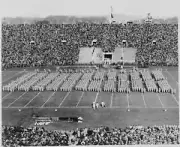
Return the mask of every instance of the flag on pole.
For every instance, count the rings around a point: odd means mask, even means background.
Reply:
[[[113,13],[113,9],[111,5],[111,18],[114,18]]]
[[[116,23],[116,21],[114,20],[113,7],[111,5],[111,10],[110,19],[110,23]]]

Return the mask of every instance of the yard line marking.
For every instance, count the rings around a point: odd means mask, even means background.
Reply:
[[[68,107],[70,106],[65,106],[63,107],[63,106],[59,108],[60,107],[36,107],[32,106],[28,107],[20,107],[16,106],[18,107],[14,106],[13,107],[9,107],[9,109],[12,109],[10,108],[15,109],[28,109],[32,108],[37,109],[61,109],[65,108],[66,109],[73,108],[74,109],[85,108],[83,109],[87,108],[88,109],[93,107],[87,106],[82,106],[76,107],[74,106],[70,107],[72,106]],[[3,107],[1,108],[7,109],[8,107]]]
[[[179,107],[165,107],[163,108],[170,109],[177,109],[178,108],[179,110]],[[151,109],[157,109],[155,108],[159,109],[163,107],[161,107],[148,107]]]
[[[59,108],[68,108],[66,109],[71,108],[76,108],[74,109],[83,108],[93,108],[89,106],[77,106],[79,107],[74,106],[70,107],[72,106],[63,106]]]
[[[173,76],[170,72],[169,73],[167,69],[166,71],[176,83],[178,86],[179,82],[178,84],[177,79],[176,81]]]
[[[40,92],[35,96],[33,96],[35,97],[31,99],[24,107],[28,106],[28,104],[29,104],[42,92]]]
[[[147,107],[147,106],[145,101],[144,94],[141,94],[141,96],[142,96],[145,107],[146,109]]]
[[[127,92],[127,97],[128,107],[129,109],[129,96]]]
[[[171,94],[174,99],[177,103],[178,107],[179,105],[179,103],[176,98],[173,94]]]
[[[117,109],[122,108],[123,109],[127,109],[127,107],[115,106],[114,106],[110,109],[114,109],[112,108]],[[144,107],[131,107],[131,109],[142,109],[140,108],[144,109],[148,109]]]
[[[6,71],[2,71],[2,73],[5,72],[19,72],[19,70],[13,70],[15,71],[11,70],[4,70]]]
[[[84,93],[84,91],[83,91],[81,96],[76,106],[77,108],[79,104],[83,97]]]
[[[45,104],[49,101],[56,92],[55,90],[48,98],[45,103],[40,107],[43,108]]]
[[[159,95],[157,94],[156,94],[162,106],[163,109],[164,107],[164,106],[161,100]]]
[[[76,109],[81,109],[79,108],[86,109],[92,108],[93,107],[87,106],[81,106],[77,107],[73,106],[74,107],[68,107],[68,106],[57,108],[59,107],[32,107],[34,106],[26,107],[19,107],[14,106],[12,107],[1,107],[4,109],[28,109],[32,108],[37,109],[63,109],[63,108],[67,109],[71,108]],[[147,107],[149,108],[141,107],[131,107],[131,109],[162,109],[162,107]],[[114,106],[114,107],[109,108],[111,107],[109,107],[101,108],[104,109],[127,109],[127,107]],[[165,107],[163,108],[172,109],[179,109],[179,107]]]
[[[110,109],[112,106],[113,97],[114,93],[112,93],[111,98]]]
[[[16,99],[11,103],[8,105],[8,108],[18,100],[24,95],[29,91],[25,92],[22,94]]]
[[[13,92],[11,92],[7,94],[3,97],[2,96],[2,100],[3,100]]]
[[[25,71],[21,71],[19,72],[15,74],[13,74],[15,75],[11,77],[2,82],[2,83],[6,82],[14,77],[19,74],[24,72]]]
[[[139,106],[135,107],[131,107],[131,109],[162,109],[162,107],[146,107],[148,108],[142,107],[137,107]],[[114,106],[110,109],[114,109],[112,108],[117,109],[122,108],[123,109],[127,109],[127,107]],[[178,109],[180,107],[165,107],[163,108],[172,109]],[[107,106],[106,108],[108,108]],[[103,107],[103,109],[104,109],[104,108]]]
[[[62,104],[68,96],[69,95],[71,91],[69,91],[65,96],[62,101],[59,105],[58,108],[60,108]]]
[[[79,106],[76,108],[93,108],[90,106]]]
[[[95,101],[94,102],[96,103],[99,93],[98,91],[95,98]]]

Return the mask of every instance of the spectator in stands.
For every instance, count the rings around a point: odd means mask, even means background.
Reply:
[[[125,40],[127,41],[127,47],[133,47],[138,48],[136,56],[136,61],[139,63],[148,63],[154,65],[164,64],[167,65],[178,65],[178,24],[135,24],[131,25],[113,24],[114,25],[106,24],[92,24],[82,23],[80,24],[69,24],[65,25],[51,24],[35,24],[27,25],[29,24],[12,25],[2,24],[2,64],[3,68],[22,67],[35,67],[51,65],[71,65],[77,63],[78,60],[79,50],[80,47],[87,47],[92,45],[92,40],[96,39],[97,41],[93,46],[100,47],[105,51],[113,51],[118,45],[122,45],[122,41]]]
[[[175,125],[162,126],[151,126],[146,127],[140,126],[130,126],[123,129],[121,128],[113,128],[111,129],[107,127],[91,128],[78,129],[70,131],[50,131],[43,128],[34,127],[32,128],[28,128],[8,126],[3,126],[2,131],[2,138],[3,146],[45,146],[74,145],[72,144],[81,145],[127,145],[148,144],[152,145],[161,144],[180,144],[180,127]]]

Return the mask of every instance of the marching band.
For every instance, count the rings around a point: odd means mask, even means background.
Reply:
[[[146,69],[142,70],[135,68],[127,72],[125,69],[121,69],[119,72],[112,70],[114,71],[108,71],[86,70],[72,73],[60,71],[52,72],[49,70],[45,70],[40,72],[38,69],[32,72],[29,72],[5,85],[2,88],[3,91],[8,91],[13,92],[17,90],[20,91],[31,91],[29,90],[38,91],[50,90],[53,91],[70,91],[73,89],[81,91],[91,91],[102,92],[100,91],[109,92],[118,92],[122,93],[139,92],[143,92],[141,93],[147,92],[166,93],[170,93],[175,94],[177,89],[173,89],[169,83],[168,84],[167,78],[163,75],[162,70],[158,69],[150,71]]]

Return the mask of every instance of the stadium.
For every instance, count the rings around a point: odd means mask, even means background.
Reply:
[[[63,24],[55,24],[45,21],[41,21],[31,24],[2,24],[2,119],[3,137],[2,141],[4,146],[19,145],[23,146],[32,145],[50,145],[116,145],[149,144],[180,144],[179,123],[179,104],[178,59],[178,24],[157,24],[152,22],[152,18],[147,17],[147,21],[140,24],[123,24],[111,23],[107,24],[89,23]],[[165,132],[166,136],[161,134]]]

